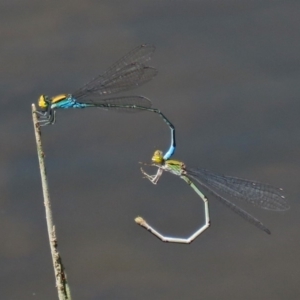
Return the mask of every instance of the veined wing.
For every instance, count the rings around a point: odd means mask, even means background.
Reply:
[[[272,232],[260,221],[227,199],[227,196],[244,200],[262,208],[271,210],[282,211],[286,210],[290,207],[282,194],[282,190],[268,185],[257,182],[242,179],[213,173],[204,169],[186,169],[187,176],[195,180],[203,187],[209,191],[222,203],[250,223],[269,234]]]
[[[145,65],[144,63],[150,59],[151,55],[154,51],[154,46],[148,45],[143,45],[134,49],[109,68],[104,74],[98,76],[72,94],[77,99],[84,98],[88,94],[94,93],[100,96],[119,92],[134,88],[150,80],[158,74],[156,69]]]
[[[234,177],[217,174],[214,173],[205,169],[187,169],[188,174],[194,177],[200,183],[207,186],[209,189],[234,198],[244,200],[252,204],[261,208],[269,210],[282,211],[289,209],[289,206],[281,188],[277,188],[270,185],[257,182]]]
[[[102,76],[108,78],[112,76],[116,73],[117,73],[126,66],[132,64],[146,65],[144,64],[151,59],[151,57],[155,50],[155,46],[147,44],[142,44],[132,50],[116,62],[107,70],[105,72]]]

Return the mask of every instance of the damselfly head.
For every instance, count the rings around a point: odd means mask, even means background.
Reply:
[[[47,101],[47,96],[43,95],[42,94],[39,98],[38,102],[38,106],[43,109],[46,109],[48,107],[49,103]]]
[[[156,150],[154,153],[153,158],[152,156],[152,161],[155,163],[159,164],[163,164],[164,160],[163,156],[163,152],[159,150]]]

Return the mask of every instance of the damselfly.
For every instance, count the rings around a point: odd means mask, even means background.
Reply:
[[[254,205],[264,209],[276,211],[284,211],[290,208],[282,193],[282,189],[274,187],[269,185],[234,177],[216,174],[207,170],[198,168],[187,168],[183,162],[175,160],[165,160],[161,151],[156,150],[152,158],[152,165],[158,168],[156,175],[149,175],[141,168],[142,173],[154,184],[157,184],[164,170],[178,176],[190,185],[200,197],[204,203],[205,215],[205,223],[195,232],[188,238],[165,237],[152,227],[141,217],[138,217],[134,220],[140,225],[148,230],[158,238],[165,242],[186,243],[190,243],[205,230],[210,226],[210,222],[208,201],[204,194],[195,186],[191,179],[195,180],[203,189],[208,191],[213,194],[216,198],[233,211],[246,220],[258,228],[269,234],[271,233],[267,227],[257,219],[227,199],[232,198],[244,200]]]
[[[164,157],[167,159],[171,157],[175,150],[176,145],[175,140],[175,129],[172,124],[159,109],[153,108],[150,100],[142,96],[124,96],[111,98],[106,96],[135,88],[147,82],[157,75],[156,69],[146,65],[154,51],[155,46],[144,44],[131,51],[114,64],[105,72],[95,78],[73,93],[57,95],[53,97],[42,95],[39,97],[38,104],[40,110],[36,112],[39,116],[39,122],[41,126],[55,124],[55,119],[56,109],[81,108],[95,107],[107,110],[117,109],[118,110],[124,110],[129,112],[146,111],[153,112],[159,114],[167,124],[171,131],[171,145]]]

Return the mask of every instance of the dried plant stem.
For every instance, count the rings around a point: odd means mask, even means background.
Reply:
[[[66,273],[63,266],[61,257],[58,251],[58,246],[56,234],[55,227],[53,223],[53,219],[50,199],[44,159],[44,153],[42,147],[40,126],[39,125],[36,113],[35,114],[36,108],[34,104],[32,104],[32,112],[34,128],[36,141],[39,164],[41,176],[42,186],[46,216],[47,227],[53,264],[59,300],[71,300],[71,297],[69,285],[68,285]]]

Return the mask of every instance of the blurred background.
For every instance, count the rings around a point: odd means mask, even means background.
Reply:
[[[41,128],[59,247],[71,287],[73,299],[201,299],[273,299],[299,299],[299,225],[300,128],[299,124],[300,100],[300,1],[223,0],[187,1],[116,1],[11,1],[3,0],[0,5],[1,146],[0,249],[0,298],[6,300],[57,299],[48,241],[41,186],[31,114],[31,103],[36,102],[40,94],[53,95],[72,92],[107,68],[132,49],[143,43],[155,44],[157,50],[150,63],[160,72],[151,82],[126,94],[147,96],[176,125],[178,148],[174,157],[183,161],[190,167],[202,167],[220,173],[265,182],[283,188],[291,206],[288,212],[276,213],[237,203],[262,221],[273,233],[269,236],[246,222],[209,195],[212,226],[190,245],[164,244],[134,223],[134,218],[140,214],[152,225],[166,235],[186,237],[203,223],[203,205],[195,193],[179,178],[165,173],[156,187],[142,177],[139,162],[149,162],[155,149],[167,150],[170,142],[169,130],[159,116],[151,113],[124,114],[94,109],[58,111],[56,125]]]

